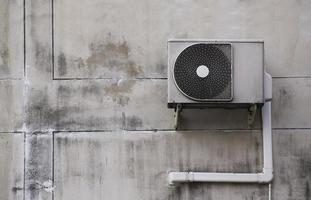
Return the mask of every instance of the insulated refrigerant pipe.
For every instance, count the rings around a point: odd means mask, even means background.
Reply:
[[[223,173],[201,172],[170,172],[168,176],[168,180],[171,185],[178,183],[193,182],[228,182],[251,183],[268,183],[272,181],[273,177],[273,169],[272,146],[272,141],[271,118],[271,109],[272,89],[272,79],[269,74],[265,73],[264,84],[264,93],[266,102],[264,104],[262,108],[262,115],[263,137],[263,171],[260,173]]]

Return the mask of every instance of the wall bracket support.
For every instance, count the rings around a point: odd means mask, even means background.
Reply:
[[[181,104],[177,104],[176,108],[175,109],[175,115],[174,113],[175,122],[174,126],[175,130],[178,130],[178,126],[180,115],[180,114],[182,111],[182,105]]]
[[[257,105],[255,104],[253,104],[249,107],[248,112],[248,127],[252,127],[254,123],[256,114],[257,112]]]

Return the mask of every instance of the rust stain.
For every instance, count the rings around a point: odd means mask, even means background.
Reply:
[[[134,62],[130,61],[127,65],[126,70],[127,74],[131,77],[134,77],[142,73],[142,71],[141,66],[136,66]]]
[[[91,54],[83,63],[79,58],[78,62],[78,66],[81,67],[87,66],[93,68],[101,67],[105,67],[110,72],[112,71],[123,72],[129,77],[133,77],[137,76],[142,73],[141,66],[138,66],[134,61],[130,59],[130,49],[128,45],[125,41],[121,43],[114,43],[110,41],[108,42],[95,42],[91,43],[89,47]]]
[[[109,43],[105,45],[105,47],[106,51],[111,52],[113,54],[117,54],[127,57],[129,56],[129,48],[126,42],[124,42],[120,44],[116,44],[109,42]]]
[[[104,64],[111,59],[122,59],[126,58],[126,60],[129,56],[129,48],[126,42],[124,42],[120,44],[115,44],[111,42],[109,42],[105,44],[99,43],[92,43],[89,48],[92,54],[86,60],[87,65],[99,65]]]

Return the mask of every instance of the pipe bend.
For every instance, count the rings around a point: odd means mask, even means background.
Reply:
[[[258,181],[260,183],[270,183],[273,179],[274,176],[273,173],[272,169],[264,169],[264,172],[259,174]]]

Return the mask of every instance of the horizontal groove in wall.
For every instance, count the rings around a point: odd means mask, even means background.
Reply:
[[[148,129],[136,130],[132,130],[118,129],[110,130],[106,129],[108,130],[57,130],[52,132],[55,133],[63,133],[65,132],[72,133],[91,132],[97,133],[102,132],[159,132],[164,131],[162,132],[168,131],[166,132],[174,131],[174,129]]]
[[[175,133],[187,133],[198,132],[215,131],[221,131],[228,132],[241,131],[245,132],[252,131],[260,131],[260,129],[250,129],[252,130],[244,129],[223,129],[219,129],[201,130],[180,130],[176,131],[172,129],[169,129],[165,130],[125,130],[87,130],[69,131],[54,131],[53,134],[64,133],[104,133],[135,133],[135,132],[139,133],[143,132],[150,133],[167,132]]]
[[[129,78],[131,79],[127,78],[118,77],[114,78],[53,78],[53,80],[63,81],[72,80],[121,80],[119,79],[128,80],[167,80],[167,78],[151,78],[153,77],[147,78],[149,77],[143,78]]]
[[[53,131],[48,130],[50,131],[46,130],[41,131],[35,130],[37,131],[31,131],[26,133],[26,135],[31,135],[29,136],[36,135],[49,135],[53,134]]]
[[[260,131],[263,129],[204,129],[186,130],[180,130],[176,131],[173,129],[160,129],[154,130],[146,129],[144,130],[63,130],[53,131],[53,133],[79,133],[88,132],[92,133],[109,132],[148,132],[152,133],[159,132],[195,132],[214,131],[222,131],[226,132],[237,131]],[[311,128],[274,128],[271,130],[311,130]]]
[[[272,130],[311,130],[311,128],[272,128]]]
[[[24,80],[24,78],[0,78],[0,81],[6,81],[19,80]]]
[[[311,78],[311,76],[283,76],[285,77],[281,76],[272,76],[273,79],[306,79]]]
[[[14,132],[6,131],[8,132],[2,131],[1,130],[0,134],[24,134],[24,132],[20,132],[18,131]]]
[[[128,80],[167,80],[167,78],[165,77],[146,77],[128,78],[117,77],[113,78],[112,77],[108,78],[102,77],[94,78],[55,78],[54,76],[53,80],[62,81],[75,80],[79,81],[88,80],[121,80],[119,79]],[[311,78],[311,76],[288,76],[284,77],[276,76],[271,77],[274,79],[307,79]],[[12,79],[15,80],[24,80],[22,79]],[[6,80],[8,79],[3,79]],[[0,80],[2,80],[1,78]]]

